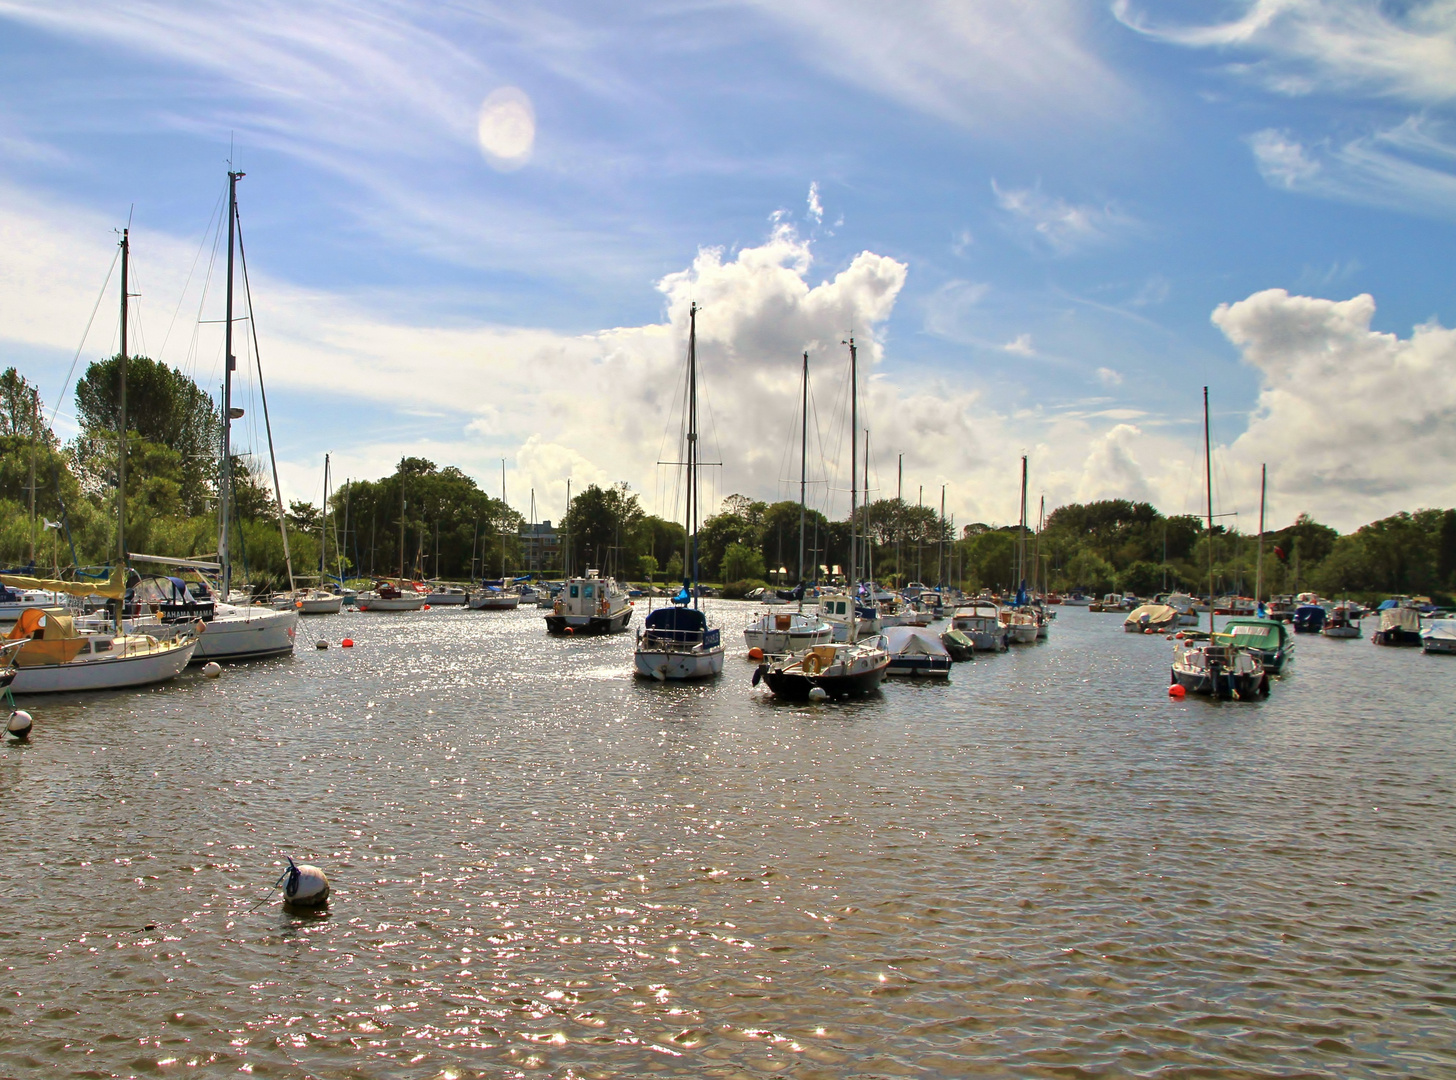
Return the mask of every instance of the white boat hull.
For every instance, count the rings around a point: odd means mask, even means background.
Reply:
[[[473,610],[514,610],[518,608],[520,603],[520,597],[515,594],[503,594],[499,595],[476,595],[469,598],[468,607]]]
[[[424,596],[403,596],[396,598],[360,598],[357,602],[358,610],[363,611],[389,612],[406,611],[417,611],[423,608],[425,601]]]
[[[684,681],[711,677],[720,674],[724,666],[725,648],[721,645],[706,649],[678,650],[660,649],[638,649],[635,653],[635,666],[639,675],[661,681]]]
[[[336,614],[341,612],[343,603],[343,596],[338,596],[329,598],[316,598],[304,599],[298,602],[298,609],[300,613],[305,615],[322,614]]]
[[[1038,629],[1035,623],[1013,623],[1006,627],[1008,644],[1034,644],[1038,636]]]
[[[189,640],[180,644],[139,654],[113,655],[62,664],[49,664],[19,667],[9,690],[15,694],[27,694],[108,690],[147,685],[172,679],[179,675],[193,658],[196,642]]]
[[[287,655],[293,651],[299,614],[297,610],[278,611],[269,607],[253,606],[239,609],[236,614],[219,614],[206,624],[199,638],[192,662],[199,663],[211,660],[232,661]]]

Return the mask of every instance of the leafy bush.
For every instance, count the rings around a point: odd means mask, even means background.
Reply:
[[[745,579],[730,582],[724,585],[721,594],[723,598],[739,599],[755,589],[767,587],[767,583],[762,580],[754,579]]]

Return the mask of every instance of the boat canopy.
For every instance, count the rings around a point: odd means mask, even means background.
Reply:
[[[1447,618],[1427,621],[1424,632],[1424,637],[1452,641],[1456,641],[1456,619]]]
[[[63,640],[77,637],[72,617],[59,609],[30,608],[21,612],[16,624],[6,636],[6,640],[21,640],[35,637],[38,630],[40,640]]]
[[[1230,619],[1214,637],[1226,643],[1263,650],[1273,651],[1283,647],[1288,640],[1290,630],[1282,623],[1274,620],[1256,619]]]
[[[1388,607],[1380,611],[1380,631],[1402,630],[1414,633],[1418,633],[1420,629],[1420,614],[1416,609],[1407,607]]]
[[[1125,620],[1125,625],[1138,625],[1157,626],[1171,622],[1180,614],[1173,606],[1162,604],[1144,604],[1131,611]]]
[[[948,657],[949,653],[938,637],[915,627],[907,626],[888,627],[884,632],[885,646],[888,652],[895,656],[915,655]]]
[[[646,616],[645,623],[648,630],[656,632],[669,632],[699,634],[706,628],[706,617],[701,610],[691,608],[665,607],[654,610]]]
[[[96,594],[109,599],[121,599],[126,595],[125,568],[118,566],[113,568],[107,580],[90,582],[40,578],[18,575],[0,574],[0,583],[16,589],[55,592],[83,598]]]

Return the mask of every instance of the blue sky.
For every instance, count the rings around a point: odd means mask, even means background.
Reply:
[[[514,503],[560,503],[566,483],[626,479],[661,513],[658,461],[691,298],[704,303],[702,358],[725,464],[714,490],[781,496],[800,350],[810,348],[826,425],[844,372],[841,338],[851,330],[865,343],[876,492],[890,495],[896,455],[905,453],[907,482],[947,496],[959,520],[1011,520],[1022,452],[1050,503],[1115,495],[1151,498],[1170,513],[1196,508],[1200,387],[1213,386],[1220,510],[1252,513],[1258,464],[1269,463],[1275,522],[1305,511],[1346,528],[1397,509],[1451,504],[1456,408],[1452,246],[1456,208],[1456,14],[1449,4],[1295,0],[1193,4],[751,2],[552,6],[405,3],[107,4],[0,2],[0,286],[0,360],[19,365],[54,403],[110,260],[115,228],[132,216],[142,295],[136,312],[148,351],[209,383],[217,372],[215,330],[191,324],[220,300],[187,276],[222,188],[229,151],[248,175],[239,188],[281,464],[290,494],[316,498],[324,451],[342,475],[379,475],[405,451],[463,465],[493,491],[505,456]],[[847,486],[839,434],[826,431],[828,487]],[[83,349],[83,360],[107,351],[108,305]]]

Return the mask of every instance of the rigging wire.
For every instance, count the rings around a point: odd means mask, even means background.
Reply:
[[[197,250],[182,289],[158,354],[158,360],[164,355],[181,309],[205,247],[208,233],[213,230],[213,221],[220,213],[225,195],[220,195],[211,212],[200,238]]]
[[[66,379],[60,389],[52,412],[51,425],[53,430],[61,402],[64,398],[66,390],[71,384],[71,380],[100,306],[108,288],[110,280],[120,256],[119,244],[107,275],[87,323],[80,342],[74,355]]]

